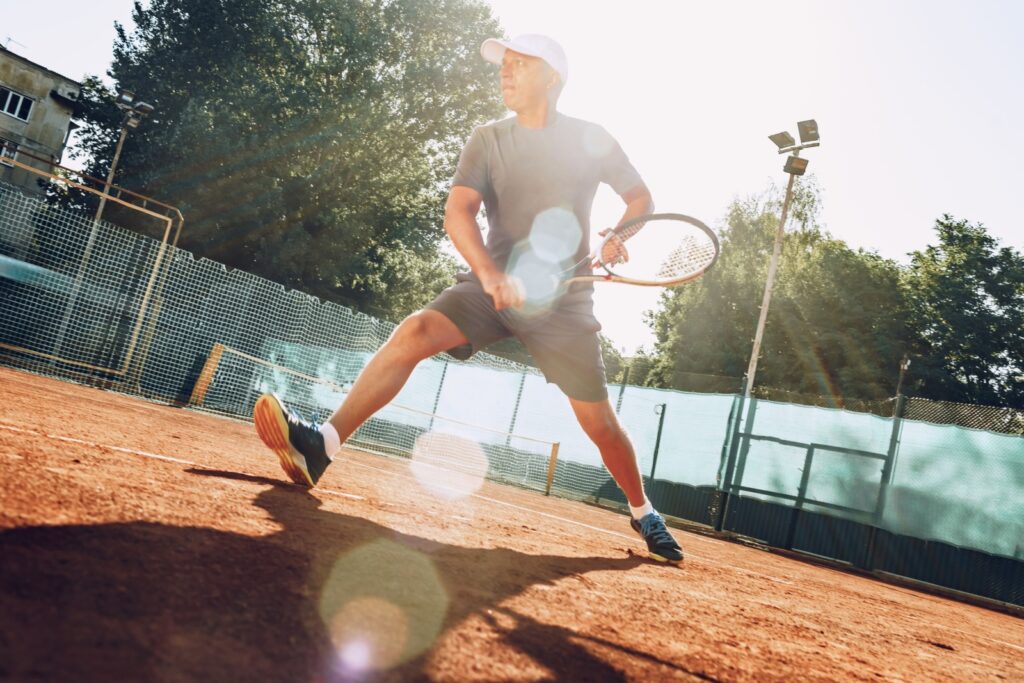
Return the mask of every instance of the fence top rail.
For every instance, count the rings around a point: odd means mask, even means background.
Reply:
[[[462,426],[469,427],[476,430],[507,436],[520,441],[527,441],[551,446],[553,442],[536,438],[523,436],[462,421],[392,402],[388,404],[385,408],[396,408],[427,417],[431,417]],[[326,384],[337,389],[343,393],[347,392],[346,388],[332,381],[310,375],[272,362],[227,346],[221,345],[222,350],[275,370],[278,370],[310,381]]]
[[[787,500],[798,502],[802,505],[813,505],[835,510],[865,514],[871,514],[871,511],[818,500],[806,497],[801,497],[789,494],[740,485],[733,485],[729,487],[732,492],[739,492],[743,491],[765,495]]]
[[[17,156],[24,156],[57,168],[104,187],[106,186],[106,181],[87,174],[81,171],[68,167],[56,162],[51,158],[41,156],[22,148],[17,148]],[[123,194],[142,200],[144,204],[153,204],[175,213],[180,221],[185,219],[178,208],[149,196],[111,184],[110,189],[117,192],[118,197]],[[46,174],[53,178],[62,181],[66,180],[52,174]],[[39,173],[39,169],[29,167],[26,169]],[[9,148],[9,143],[4,142],[1,146]],[[82,189],[93,190],[85,185]],[[23,163],[18,165],[24,167]]]
[[[760,435],[747,432],[738,432],[736,436],[756,441],[766,441],[788,446],[797,447],[804,449],[837,451],[842,453],[883,460],[887,458],[887,454],[881,454],[862,450],[843,447],[835,445],[812,442],[799,442],[766,435]]]

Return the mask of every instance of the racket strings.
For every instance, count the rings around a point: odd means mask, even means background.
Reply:
[[[616,228],[615,233],[620,242],[624,242],[638,233],[647,223],[645,220],[631,224],[629,224]]]
[[[655,275],[657,279],[670,280],[683,275],[687,275],[701,270],[713,262],[717,254],[715,246],[711,239],[702,234],[700,235],[684,235],[677,246],[673,248],[659,266]]]

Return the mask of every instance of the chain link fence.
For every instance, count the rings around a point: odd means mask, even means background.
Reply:
[[[969,428],[1016,435],[1024,435],[1024,411],[1014,409],[939,401],[912,397],[905,400],[904,418],[938,424],[956,425]]]
[[[733,510],[729,528],[794,547],[802,541],[807,519],[832,521],[814,531],[815,538],[835,541],[839,521],[859,546],[880,548],[862,530],[885,530],[894,554],[910,539],[983,554],[1009,563],[1003,587],[988,594],[1013,596],[1017,580],[1010,576],[1024,556],[1024,449],[1020,412],[909,398],[901,416],[895,401],[857,402],[820,397],[819,407],[785,392],[763,389],[746,405],[726,377],[720,394],[636,387],[609,387],[622,422],[632,435],[653,502],[666,513],[707,523]],[[306,375],[307,410],[319,415],[336,407],[347,387],[395,325],[192,255],[173,246],[26,197],[13,188],[0,186],[0,361],[38,372],[186,406],[217,344],[232,348],[261,367],[214,380],[229,388],[237,416],[247,416],[255,389],[276,383],[286,369]],[[395,402],[416,412],[428,427],[445,419],[474,425],[474,434],[488,430],[488,460],[506,460],[503,476],[546,487],[563,496],[622,505],[622,496],[604,468],[599,454],[575,423],[568,401],[534,369],[484,353],[463,364],[440,356],[420,365]],[[519,437],[559,445],[557,465],[544,472],[544,445],[535,452],[515,441]],[[372,441],[394,432],[409,440],[409,430],[395,430],[399,417],[382,416]],[[788,519],[775,530],[762,527],[772,518],[755,505],[774,505]],[[731,508],[713,504],[715,492],[728,492]],[[816,540],[811,552],[834,553]],[[697,377],[705,385],[720,379]]]

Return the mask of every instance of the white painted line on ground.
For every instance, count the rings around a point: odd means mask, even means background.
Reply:
[[[216,469],[191,461],[155,453],[122,447],[16,427],[8,424],[0,423],[0,429],[101,449],[107,449],[127,454],[209,470]],[[569,519],[560,516],[482,495],[473,492],[472,497],[488,502],[544,517],[618,538],[633,543],[637,541],[636,537]],[[700,560],[712,565],[727,567],[736,572],[783,584],[792,584],[790,581],[719,562],[695,555],[690,551],[686,551],[686,561]],[[408,474],[353,461],[347,461],[347,464],[354,465],[391,475],[413,477]],[[330,489],[316,488],[316,492],[357,500],[365,500],[365,497]]]
[[[635,535],[629,535],[569,519],[556,515],[513,503],[493,498],[477,493],[473,493],[469,496],[488,502],[537,515],[575,526],[595,531],[627,541],[631,543],[636,543],[637,539]],[[784,584],[792,584],[792,581],[749,570],[695,555],[690,550],[684,550],[686,556],[685,563],[697,559],[714,566],[727,567],[733,571],[777,583]],[[346,464],[359,466],[367,469],[403,477],[406,473],[350,460]],[[435,484],[446,489],[443,484]],[[459,492],[458,488],[449,490]]]
[[[0,424],[0,429],[4,429],[9,431],[37,436],[63,442],[116,451],[153,459],[199,467],[203,467],[190,461],[163,455],[133,449],[94,442],[21,428],[15,427],[5,424]]]
[[[86,446],[99,449],[105,449],[151,459],[174,463],[211,471],[218,471],[212,467],[191,461],[160,454],[85,440],[16,427],[6,424],[0,424],[0,428],[8,431],[36,436],[63,442]],[[366,500],[363,496],[327,489],[317,489],[318,492],[335,495],[355,500]]]
[[[122,453],[213,471],[217,469],[187,460],[170,456],[122,447],[16,427],[10,424],[0,423],[0,429],[16,433],[24,434],[101,449],[106,449]],[[588,529],[621,539],[635,542],[635,537],[568,519],[559,516],[479,494],[473,492],[472,497],[488,502],[555,520],[563,523]],[[687,563],[697,558],[710,565],[725,567],[733,571],[768,580],[776,583],[791,584],[795,582],[790,581],[705,558],[695,557],[691,552],[687,552]],[[966,638],[976,638],[1024,652],[1024,647],[975,633],[970,633],[954,628],[946,628],[951,632],[956,633]],[[347,464],[392,475],[413,478],[411,474],[349,460]],[[334,490],[317,488],[317,492],[357,500],[365,500],[365,497]]]

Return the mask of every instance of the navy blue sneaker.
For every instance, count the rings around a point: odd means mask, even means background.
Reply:
[[[638,520],[630,518],[631,527],[646,541],[650,557],[655,560],[663,562],[678,563],[683,560],[683,554],[681,548],[668,530],[662,517],[656,512],[652,512]]]
[[[267,393],[261,396],[256,402],[253,412],[257,433],[265,445],[276,453],[285,472],[293,482],[313,488],[331,461],[326,452],[323,438],[317,426],[289,410],[276,395]]]

